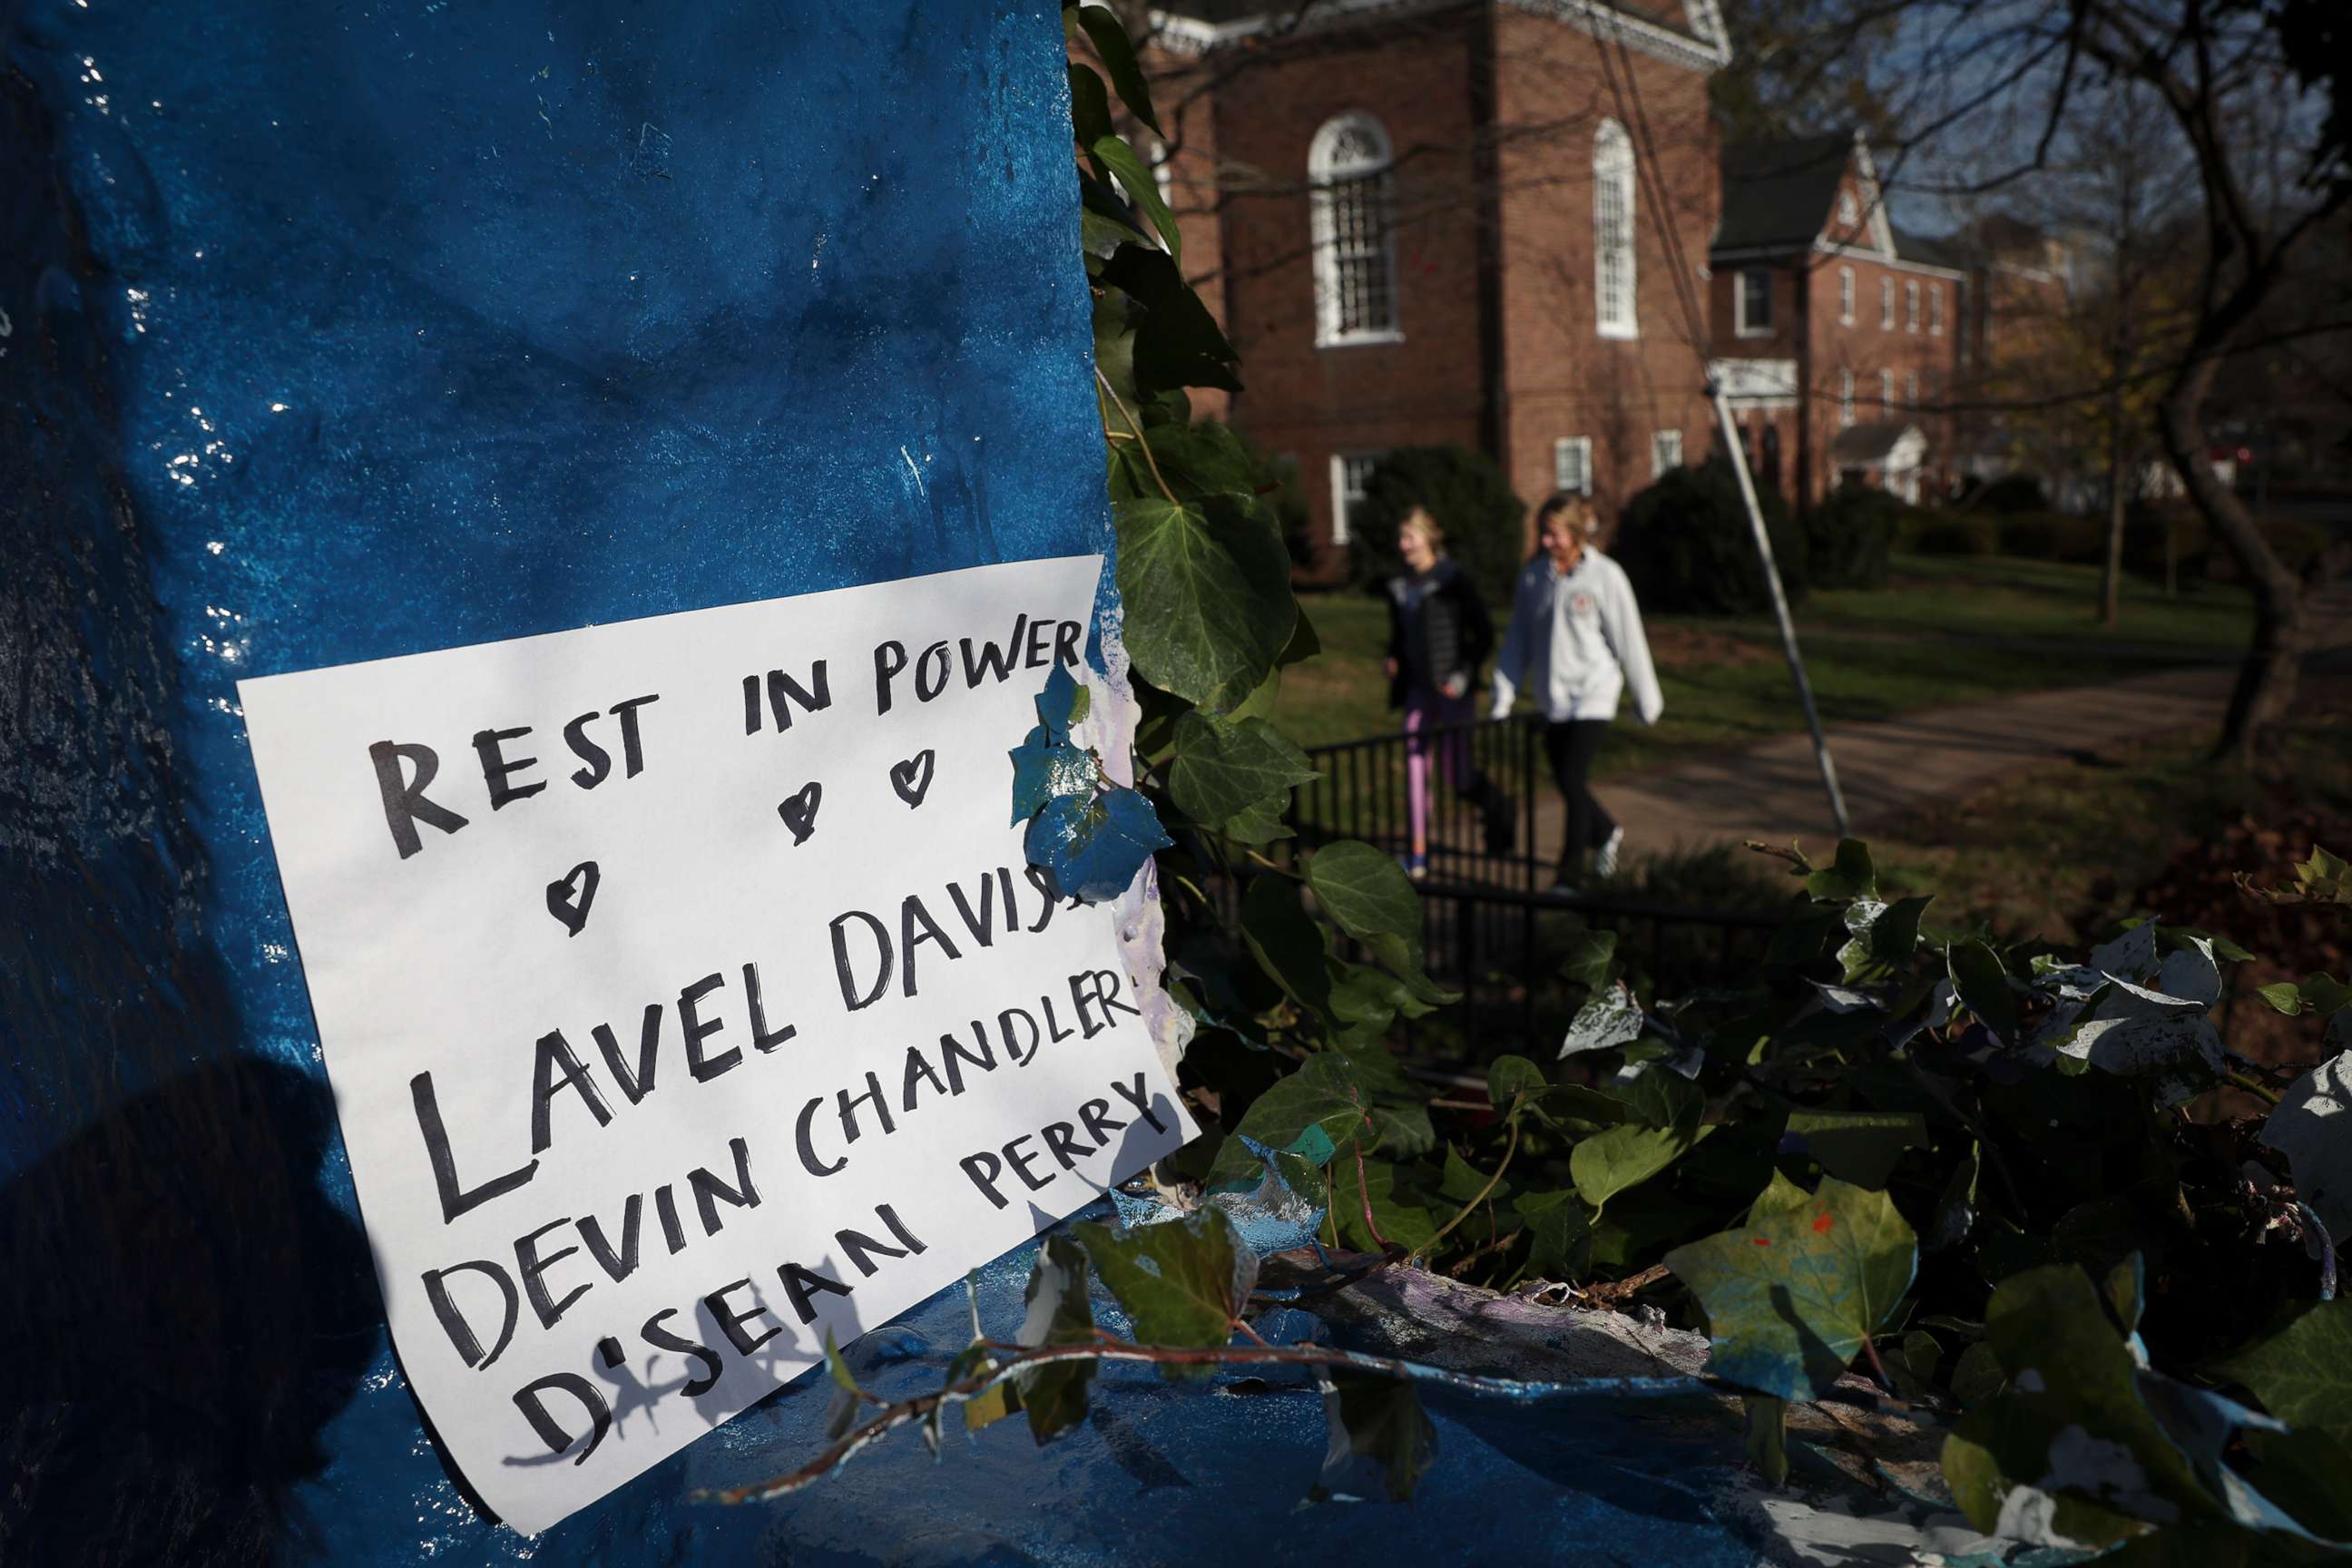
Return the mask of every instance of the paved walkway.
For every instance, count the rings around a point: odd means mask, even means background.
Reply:
[[[1981,703],[1927,710],[1888,721],[1831,725],[1827,737],[1853,829],[1864,837],[1926,806],[1962,799],[2036,767],[2084,760],[2115,748],[2183,731],[2219,731],[2237,670],[2233,663],[2170,668],[2102,685],[2052,689]],[[1752,748],[1600,782],[1594,792],[1627,831],[1627,853],[1638,855],[1751,838],[1780,843],[1801,837],[1810,848],[1832,846],[1837,836],[1813,752],[1790,695],[1790,733]],[[2323,606],[2319,647],[2332,651],[2307,662],[2305,680],[2340,679],[2352,637],[2352,591],[2339,586]],[[1538,818],[1538,847],[1548,862],[1558,855],[1565,812],[1557,792],[1547,790]]]

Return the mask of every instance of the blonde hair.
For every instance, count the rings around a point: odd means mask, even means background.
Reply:
[[[1400,533],[1417,532],[1426,541],[1433,552],[1443,552],[1445,541],[1444,531],[1430,511],[1424,506],[1415,505],[1398,524]]]
[[[1600,519],[1597,510],[1589,497],[1572,492],[1561,492],[1548,498],[1538,511],[1538,529],[1556,516],[1563,518],[1580,543],[1591,544],[1600,531]]]

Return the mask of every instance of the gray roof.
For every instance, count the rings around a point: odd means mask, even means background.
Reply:
[[[1726,148],[1722,155],[1722,213],[1712,247],[1720,250],[1804,248],[1823,231],[1856,143],[1853,131],[1842,130],[1794,140],[1752,142]]]
[[[1906,420],[1885,420],[1858,424],[1843,430],[1832,442],[1832,456],[1839,466],[1869,468],[1883,465],[1900,440],[1917,427]]]

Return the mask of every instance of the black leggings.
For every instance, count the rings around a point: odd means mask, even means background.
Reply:
[[[1545,750],[1566,804],[1567,821],[1558,874],[1560,880],[1575,883],[1582,881],[1587,867],[1586,853],[1605,844],[1617,825],[1591,794],[1587,784],[1590,768],[1609,726],[1608,721],[1580,720],[1546,723],[1544,731]]]

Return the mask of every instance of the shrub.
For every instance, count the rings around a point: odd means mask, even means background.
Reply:
[[[1241,432],[1235,431],[1249,459],[1251,485],[1274,515],[1295,571],[1312,568],[1315,553],[1309,530],[1311,513],[1298,478],[1298,465],[1295,458],[1265,452]]]
[[[1526,555],[1526,503],[1513,492],[1502,468],[1486,457],[1458,445],[1395,448],[1380,460],[1368,479],[1365,501],[1357,513],[1359,526],[1350,546],[1350,576],[1360,584],[1371,586],[1402,570],[1396,550],[1396,527],[1416,504],[1426,507],[1446,533],[1446,551],[1489,600],[1506,599]]]
[[[1928,510],[1918,514],[1911,547],[1921,554],[1957,556],[1994,556],[2000,550],[1999,518],[1987,514]]]
[[[1849,485],[1842,486],[1804,518],[1808,579],[1811,586],[1825,588],[1876,588],[1884,584],[1897,529],[1908,509],[1897,497],[1879,489]]]
[[[2106,526],[2103,518],[2086,518],[2049,511],[2011,513],[1996,518],[2000,554],[2017,558],[2092,563],[2103,558]]]
[[[2184,582],[2204,575],[2210,542],[2203,520],[2183,501],[2157,503],[2136,503],[2127,510],[2125,543],[2125,565],[2133,574],[2160,580],[2164,576],[2167,525],[2170,526],[2179,575]]]
[[[1736,479],[1725,459],[1712,456],[1701,467],[1673,469],[1626,503],[1612,554],[1624,566],[1645,608],[1658,611],[1726,615],[1757,614],[1770,609],[1769,589]],[[1759,496],[1785,591],[1792,604],[1802,598],[1808,583],[1806,542],[1783,500],[1769,489]]]
[[[2050,504],[2041,481],[2031,474],[2014,473],[1986,484],[1970,498],[1971,510],[2005,514],[2049,511]]]

